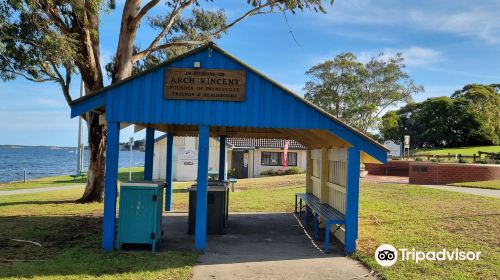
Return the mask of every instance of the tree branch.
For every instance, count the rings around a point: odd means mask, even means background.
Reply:
[[[63,94],[68,105],[72,102],[72,99],[69,92],[69,83],[71,79],[71,75],[67,66],[65,66],[66,70],[66,78],[69,80],[65,80],[58,69],[56,64],[51,61],[50,62],[50,63],[52,67],[58,78],[57,80],[59,83],[63,92]]]
[[[137,27],[138,23],[139,25],[141,21],[144,16],[154,7],[161,1],[159,0],[151,0],[145,5],[143,7],[139,12],[137,15],[131,22],[132,25]]]
[[[156,50],[166,48],[164,47],[158,48],[160,42],[166,35],[170,30],[178,16],[189,6],[197,0],[188,0],[184,2],[178,7],[174,7],[174,8],[160,34],[158,34],[148,47],[144,50],[132,56],[132,62],[135,62],[147,56],[152,52]]]
[[[146,52],[146,50],[140,52],[134,55],[133,60],[134,62],[141,59],[145,57],[151,53],[160,50],[165,49],[176,46],[188,46],[199,45],[204,44],[208,42],[208,40],[203,40],[205,41],[185,41],[171,42],[163,44],[151,49]]]
[[[262,12],[261,9],[275,4],[275,0],[271,0],[263,4],[258,6],[248,11],[244,14],[230,23],[225,26],[211,35],[211,37],[215,37],[222,33],[244,19],[251,16],[261,14],[267,14],[272,12],[273,11]]]
[[[153,52],[164,49],[174,46],[189,46],[206,43],[211,40],[246,18],[254,15],[271,13],[272,11],[263,12],[262,9],[276,4],[276,0],[270,0],[264,4],[259,5],[248,11],[241,16],[236,19],[215,32],[209,35],[208,38],[202,41],[190,41],[172,42],[160,45],[160,41],[163,39],[170,29],[175,21],[175,20],[185,8],[192,4],[193,0],[189,0],[184,2],[181,6],[173,11],[167,21],[167,23],[163,29],[160,33],[146,49],[137,53],[132,57],[132,61],[135,62],[146,57]]]

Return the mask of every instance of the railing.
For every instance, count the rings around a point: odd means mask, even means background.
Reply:
[[[427,158],[427,160],[431,160],[433,158],[440,160],[438,159],[446,159],[450,162],[453,158],[454,159],[460,162],[462,160],[467,159],[471,159],[475,163],[483,160],[483,155],[485,156],[484,159],[488,159],[492,161],[496,160],[500,160],[500,153],[494,153],[478,151],[478,154],[469,155],[455,154],[448,153],[447,155],[425,154],[420,154],[412,155],[408,158],[414,158],[412,159],[421,158]]]

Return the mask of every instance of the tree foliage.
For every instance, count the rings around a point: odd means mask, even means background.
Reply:
[[[371,58],[367,63],[361,63],[353,53],[341,53],[334,58],[314,66],[305,73],[311,78],[305,85],[305,98],[347,123],[366,133],[370,129],[375,128],[380,120],[380,114],[386,109],[401,103],[412,101],[412,95],[424,90],[421,86],[416,86],[411,78],[404,70],[405,66],[402,54],[397,54],[392,57],[385,58],[383,53]]]
[[[498,144],[500,136],[498,119],[500,115],[500,96],[497,85],[468,85],[457,91],[450,97],[445,96],[428,99],[422,102],[409,104],[395,111],[388,112],[383,116],[380,131],[384,139],[398,141],[406,134],[410,135],[412,139],[412,146],[419,148],[442,147],[452,147],[478,145]]]

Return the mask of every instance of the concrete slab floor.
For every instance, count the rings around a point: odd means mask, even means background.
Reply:
[[[377,279],[370,274],[370,270],[355,260],[345,257],[339,253],[340,249],[337,244],[333,244],[333,252],[325,256],[320,249],[324,244],[316,244],[311,241],[294,215],[290,213],[230,213],[229,224],[227,233],[223,235],[207,235],[207,250],[199,259],[200,263],[194,267],[193,279],[336,279]],[[169,213],[164,218],[164,239],[160,249],[193,249],[194,235],[187,235],[187,213]]]

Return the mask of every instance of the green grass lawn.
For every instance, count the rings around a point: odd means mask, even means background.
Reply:
[[[500,180],[491,180],[487,181],[469,182],[456,183],[448,184],[452,186],[465,187],[477,188],[488,189],[495,189],[500,190]]]
[[[0,191],[7,190],[25,189],[36,188],[49,187],[60,186],[83,185],[86,183],[87,179],[85,178],[79,178],[75,180],[68,175],[61,175],[63,176],[58,176],[41,178],[33,179],[26,182],[15,182],[0,184]],[[132,180],[141,180],[143,177],[143,167],[132,167]],[[129,181],[129,168],[120,168],[119,171],[119,181]]]
[[[452,154],[452,155],[456,154],[469,155],[478,154],[478,151],[494,153],[500,153],[500,146],[475,146],[473,147],[448,148],[436,149],[420,149],[412,151],[413,155],[431,154],[434,155],[448,155],[448,153]]]
[[[500,200],[496,199],[429,189],[411,185],[375,184],[362,183],[360,191],[360,225],[358,251],[355,257],[380,273],[381,277],[389,279],[469,279],[473,278],[496,279],[500,268],[500,242],[497,235],[500,230]],[[100,251],[100,235],[102,204],[97,203],[81,205],[72,202],[81,195],[81,190],[63,190],[58,192],[5,196],[0,197],[0,277],[18,277],[49,279],[110,278],[116,277],[134,279],[189,279],[197,255],[187,251],[161,252],[153,256],[150,252],[115,252],[107,255]],[[230,211],[243,212],[266,211],[293,212],[293,193],[304,190],[304,175],[287,176],[240,180],[236,186],[237,192],[231,194]],[[398,262],[394,267],[384,268],[377,265],[373,257],[374,250],[382,243],[389,243],[398,248],[407,247],[425,251],[445,248],[478,251],[482,252],[480,262],[422,262],[418,264],[407,262]],[[174,184],[174,210],[187,211],[187,188],[190,182]],[[26,243],[12,241],[13,238],[42,242],[42,248]]]

